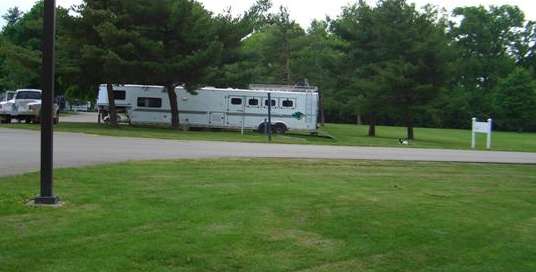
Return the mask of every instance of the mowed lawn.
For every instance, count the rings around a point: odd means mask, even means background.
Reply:
[[[187,160],[127,163],[77,169],[63,169],[56,172],[56,190],[65,201],[63,208],[38,208],[25,206],[26,200],[36,195],[38,188],[38,173],[0,179],[0,271],[338,271],[536,271],[536,167],[527,165],[512,165],[346,161],[241,159],[237,160]]]
[[[459,149],[470,149],[471,141],[471,130],[443,129],[415,128],[416,140],[411,142],[409,146],[401,145],[399,139],[405,137],[406,129],[401,127],[391,127],[381,126],[377,128],[377,137],[367,137],[368,127],[344,124],[328,124],[319,130],[319,137],[301,133],[291,133],[284,135],[274,135],[273,143],[297,144],[339,145],[348,146],[395,147],[424,148]],[[62,123],[56,127],[56,131],[85,133],[108,136],[135,137],[183,140],[199,140],[245,142],[268,142],[267,137],[256,132],[248,131],[243,135],[236,131],[180,131],[167,128],[121,126],[117,129],[105,125],[76,123]],[[536,133],[494,132],[492,150],[501,151],[536,152]],[[39,130],[39,125],[19,124],[0,125],[1,127]],[[486,135],[478,135],[478,150],[485,150]]]

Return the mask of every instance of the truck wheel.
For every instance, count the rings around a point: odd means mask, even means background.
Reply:
[[[276,134],[285,134],[287,132],[287,128],[285,124],[279,123],[277,124],[276,124],[272,127],[272,131]]]

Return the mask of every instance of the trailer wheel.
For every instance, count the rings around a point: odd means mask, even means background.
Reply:
[[[285,124],[279,123],[278,123],[273,126],[272,127],[272,131],[277,134],[285,134],[287,131],[288,130]]]
[[[258,130],[257,128],[258,133],[263,134],[267,133],[266,132],[265,123],[261,123],[258,127]]]

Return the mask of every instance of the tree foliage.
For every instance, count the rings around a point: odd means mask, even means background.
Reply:
[[[374,135],[376,124],[408,126],[407,138],[413,138],[413,126],[468,128],[472,117],[496,119],[498,128],[521,131],[536,130],[536,126],[528,120],[536,119],[535,112],[529,109],[536,67],[536,22],[526,21],[522,11],[516,5],[456,7],[449,16],[430,6],[419,8],[405,0],[381,0],[372,6],[363,0],[343,8],[339,17],[313,21],[306,29],[294,21],[293,16],[285,7],[273,10],[271,0],[258,0],[243,14],[235,17],[230,11],[217,14],[208,11],[196,0],[84,0],[81,5],[71,9],[57,8],[58,44],[57,78],[58,94],[65,94],[74,98],[94,99],[98,83],[123,84],[130,83],[165,85],[172,107],[172,127],[178,127],[180,118],[174,90],[176,86],[183,86],[190,91],[204,85],[245,88],[252,83],[294,84],[307,82],[320,87],[322,114],[328,122],[367,122],[370,126],[370,135]],[[14,6],[3,17],[6,23],[0,34],[0,89],[40,88],[42,15],[43,3],[38,1],[33,8],[24,14]]]
[[[41,60],[42,17],[44,6],[42,1],[38,1],[28,13],[23,13],[17,8],[12,8],[8,10],[7,14],[3,16],[7,23],[0,36],[0,89],[14,89],[28,87],[39,88],[41,84],[40,80]],[[71,19],[67,9],[58,7],[56,12],[58,24],[57,35],[59,37],[66,35],[65,28]],[[63,81],[61,75],[57,75],[56,80],[59,91],[57,93],[62,94],[64,89],[68,87]],[[58,69],[62,69],[64,58],[59,53]],[[60,41],[58,47],[64,47],[63,43]]]
[[[347,80],[350,91],[345,91],[345,96],[351,98],[356,107],[368,115],[370,127],[369,135],[374,137],[376,120],[379,114],[389,115],[403,122],[408,128],[407,138],[414,139],[413,130],[415,116],[426,108],[438,95],[441,88],[445,86],[447,79],[447,59],[448,53],[447,38],[444,32],[444,28],[436,13],[430,10],[426,12],[419,12],[414,5],[407,4],[404,0],[387,0],[379,2],[376,7],[372,7],[363,1],[346,9],[343,14],[334,24],[334,31],[344,40],[348,42],[346,53],[348,57],[348,62],[343,80]]]
[[[536,115],[536,91],[536,81],[532,76],[530,72],[522,68],[517,68],[509,75],[503,79],[499,80],[494,95],[493,100],[495,111],[494,117],[499,128],[507,130],[520,131],[536,127],[536,121],[534,118]]]

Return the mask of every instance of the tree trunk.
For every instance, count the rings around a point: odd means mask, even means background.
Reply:
[[[319,90],[319,104],[320,122],[322,127],[326,126],[325,125],[325,115],[324,100],[324,96]]]
[[[109,115],[109,119],[110,125],[115,127],[118,126],[117,119],[117,112],[115,104],[115,99],[114,95],[113,86],[112,84],[107,84],[108,107],[109,111],[108,113]]]
[[[285,40],[284,54],[285,62],[285,80],[287,81],[287,85],[292,85],[291,80],[290,61],[290,47],[288,39],[288,37],[286,37]]]
[[[291,57],[287,56],[286,67],[287,79],[287,83],[288,85],[292,85],[293,83],[291,81],[290,63],[290,58]]]
[[[414,140],[414,135],[413,120],[410,114],[409,115],[408,113],[406,122],[407,126],[407,139],[410,140]]]
[[[179,113],[177,97],[175,90],[175,84],[171,84],[166,86],[166,89],[170,103],[171,113],[171,128],[176,129],[178,129],[180,125],[179,118]]]
[[[376,135],[376,117],[375,115],[371,115],[370,117],[369,124],[369,129],[368,136],[371,137],[375,137]]]
[[[361,114],[357,114],[356,121],[356,125],[362,125],[362,119]]]
[[[414,140],[415,136],[414,138],[414,129],[412,125],[410,126],[408,126],[407,129],[407,136],[408,140]]]

